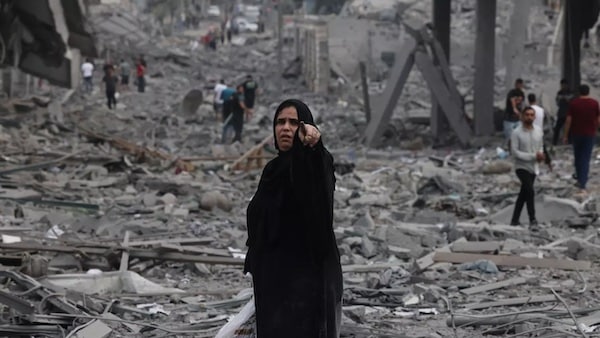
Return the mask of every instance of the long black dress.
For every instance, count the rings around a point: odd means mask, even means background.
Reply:
[[[338,250],[332,226],[333,218],[333,196],[335,181],[332,157],[320,141],[313,147],[304,146],[296,133],[292,150],[282,152],[265,167],[256,193],[247,209],[248,243],[249,248],[245,264],[245,271],[250,271],[253,276],[258,338],[338,338],[341,318],[342,276]],[[278,113],[286,103],[296,107],[300,120],[308,124],[314,124],[310,111],[306,105],[296,100],[288,100],[281,104]]]

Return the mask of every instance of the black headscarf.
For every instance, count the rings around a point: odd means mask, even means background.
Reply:
[[[280,104],[276,110],[273,120],[273,131],[275,148],[279,150],[275,131],[277,119],[282,110],[289,107],[295,107],[298,115],[298,120],[305,123],[312,125],[316,127],[311,111],[305,103],[299,100],[295,99],[287,99]],[[283,152],[279,151],[280,155]]]

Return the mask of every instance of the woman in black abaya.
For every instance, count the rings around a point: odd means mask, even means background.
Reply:
[[[342,294],[342,277],[339,255],[333,230],[333,197],[335,181],[332,157],[323,145],[320,133],[315,125],[309,108],[302,101],[290,99],[280,104],[275,113],[273,129],[278,156],[267,164],[262,174],[257,191],[248,207],[247,214],[248,238],[247,244],[249,248],[245,264],[245,271],[250,271],[253,277],[258,338],[339,338]]]

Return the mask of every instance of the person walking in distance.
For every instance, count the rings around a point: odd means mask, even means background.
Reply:
[[[146,70],[145,61],[141,58],[140,58],[136,67],[136,72],[137,78],[136,80],[138,88],[138,92],[143,93],[145,90],[145,74]]]
[[[222,98],[221,97],[222,92],[227,88],[223,79],[221,79],[215,86],[213,90],[214,91],[213,102],[213,108],[216,115],[216,119],[218,122],[221,118],[222,111],[224,102]]]
[[[243,82],[244,90],[244,96],[245,100],[244,102],[247,108],[249,109],[253,109],[254,107],[256,96],[258,90],[258,86],[257,82],[253,79],[252,75],[247,75],[245,81]]]
[[[121,90],[128,89],[129,80],[129,77],[131,72],[131,68],[129,64],[125,59],[121,59],[119,67],[120,71],[121,79]]]
[[[523,80],[518,78],[515,82],[515,88],[511,89],[507,95],[506,100],[505,113],[503,125],[505,140],[508,143],[510,143],[512,131],[519,125],[520,115],[524,99],[523,84]]]
[[[512,132],[511,139],[511,152],[514,157],[514,165],[517,176],[521,184],[519,194],[514,209],[511,221],[511,225],[520,225],[520,217],[524,205],[526,205],[531,229],[536,230],[538,225],[535,213],[534,190],[534,181],[539,170],[538,163],[545,160],[545,156],[543,150],[543,132],[539,127],[534,124],[535,116],[535,110],[531,107],[526,107],[521,114],[521,124]]]
[[[85,93],[91,93],[93,89],[93,83],[92,79],[93,79],[94,66],[91,62],[89,58],[86,58],[86,61],[82,64],[81,69],[83,78],[84,90]]]
[[[557,145],[559,140],[560,134],[563,129],[566,120],[569,103],[573,98],[573,94],[566,79],[562,79],[560,83],[561,89],[557,92],[556,99],[556,103],[558,107],[557,118],[553,131],[553,146]]]
[[[545,112],[543,108],[537,104],[537,99],[535,94],[531,93],[528,97],[529,106],[534,109],[535,113],[534,125],[538,126],[544,133],[544,128]],[[545,142],[544,141],[543,150],[545,158],[545,162],[549,170],[553,172],[553,167],[551,158],[550,154],[547,149]]]
[[[535,94],[532,93],[527,95],[529,106],[534,109],[535,113],[534,125],[538,126],[543,132],[544,129],[544,122],[545,114],[544,110],[541,106],[537,105],[537,99]]]
[[[577,180],[577,186],[581,189],[581,193],[586,193],[586,187],[588,179],[589,169],[589,165],[596,138],[596,134],[600,120],[600,107],[598,102],[589,96],[590,88],[586,85],[579,86],[579,97],[574,99],[569,103],[565,125],[565,130],[563,136],[563,143],[567,144],[570,134],[573,147],[575,169]]]
[[[117,103],[115,95],[116,93],[116,89],[118,81],[118,77],[114,75],[114,70],[111,68],[106,70],[107,72],[102,81],[105,83],[105,89],[107,100],[107,104],[109,109],[116,108]]]

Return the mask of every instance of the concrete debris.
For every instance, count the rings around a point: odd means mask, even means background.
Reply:
[[[279,60],[273,4],[266,5],[265,33],[240,32],[214,48],[202,45],[210,29],[221,27],[219,18],[202,16],[193,5],[182,16],[167,16],[167,8],[143,9],[116,4],[90,5],[90,24],[95,28],[104,60],[97,58],[91,93],[50,87],[43,81],[33,88],[15,79],[14,98],[0,98],[0,275],[4,289],[0,291],[0,336],[151,337],[182,335],[211,338],[252,297],[251,280],[241,272],[247,248],[246,208],[258,185],[261,169],[278,153],[273,144],[272,112],[283,99],[294,96],[307,102],[314,112],[324,141],[334,158],[336,180],[334,225],[344,276],[342,337],[481,337],[489,333],[526,335],[525,331],[540,328],[534,335],[579,335],[574,320],[591,332],[597,323],[595,292],[600,286],[599,268],[593,263],[600,259],[598,154],[592,160],[588,195],[576,195],[570,147],[553,147],[553,172],[542,166],[536,178],[536,208],[539,231],[530,231],[525,210],[519,227],[509,225],[519,187],[511,156],[500,134],[486,138],[472,137],[473,148],[458,147],[458,139],[432,140],[429,120],[433,100],[419,72],[393,71],[394,60],[411,59],[412,55],[396,55],[408,32],[395,22],[424,24],[431,21],[431,1],[347,1],[341,14],[312,22],[310,18],[284,16],[285,43]],[[451,70],[467,116],[473,113],[472,47],[475,10],[473,1],[453,0]],[[241,141],[223,145],[221,111],[214,111],[214,87],[222,78],[229,88],[241,83],[251,73],[260,87],[253,114],[245,123]],[[107,109],[100,85],[104,63],[143,58],[147,66],[145,93],[132,86],[119,88],[117,109]],[[400,80],[405,84],[396,106],[385,107],[390,121],[377,127],[379,149],[365,148],[362,137],[367,126],[359,62],[364,62],[373,113],[377,111],[377,95],[394,96],[384,85]],[[550,119],[555,115],[553,97],[559,78],[555,67],[525,62],[522,69],[528,90],[542,97]],[[533,60],[546,57],[546,46],[556,21],[543,11],[548,10],[541,2],[532,5],[530,39],[523,49]],[[498,37],[505,40],[514,1],[498,1]],[[595,48],[583,61],[588,81],[600,86],[600,73]],[[303,59],[295,49],[315,50],[308,41],[316,40],[321,54],[328,44],[331,65],[323,65],[322,58]],[[330,41],[318,41],[313,25],[318,21],[331,31]],[[503,108],[505,91],[501,85],[496,92],[497,106]],[[302,25],[305,35],[295,42],[295,29]],[[507,69],[502,63],[496,75],[500,83]],[[309,67],[312,63],[328,75],[322,77]],[[328,95],[308,88],[328,89]]]

